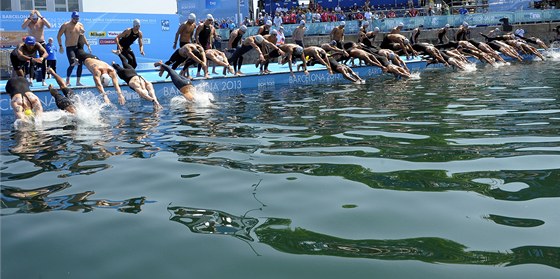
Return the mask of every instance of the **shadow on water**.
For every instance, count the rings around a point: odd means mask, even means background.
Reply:
[[[50,196],[53,194],[71,187],[69,183],[62,183],[54,185],[27,190],[19,188],[6,186],[2,186],[1,193],[1,204],[2,212],[0,216],[4,216],[25,213],[38,213],[54,211],[61,211],[90,212],[97,208],[104,208],[115,209],[120,212],[137,214],[141,211],[141,206],[147,202],[145,197],[133,198],[120,201],[116,201],[103,199],[90,199],[90,196],[96,194],[92,191],[87,191],[79,193],[57,196]]]
[[[560,247],[538,246],[521,246],[503,252],[473,251],[461,244],[447,239],[435,237],[425,237],[405,239],[386,240],[380,239],[345,239],[308,230],[300,227],[292,228],[290,219],[280,218],[258,218],[247,216],[251,212],[257,210],[262,211],[266,205],[256,198],[257,183],[252,196],[262,205],[258,208],[250,210],[240,216],[214,209],[208,209],[169,205],[167,209],[171,215],[170,220],[186,226],[194,233],[232,236],[247,243],[255,253],[259,255],[251,243],[263,243],[281,252],[300,255],[315,255],[397,261],[398,260],[411,260],[432,263],[510,266],[529,264],[538,264],[560,269]],[[489,214],[486,218],[502,225],[521,227],[529,227],[542,225],[543,221],[537,220],[515,218]]]

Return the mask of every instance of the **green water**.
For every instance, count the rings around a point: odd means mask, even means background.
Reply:
[[[150,105],[102,113],[102,125],[66,123],[31,131],[14,131],[10,119],[3,118],[1,129],[2,154],[1,278],[475,278],[558,278],[560,266],[560,83],[560,61],[518,63],[497,69],[484,66],[473,72],[456,72],[442,69],[423,72],[420,79],[399,81],[386,77],[369,80],[366,85],[340,84],[216,95],[216,107],[183,110],[175,106],[153,115]]]

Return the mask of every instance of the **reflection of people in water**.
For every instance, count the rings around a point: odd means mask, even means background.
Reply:
[[[89,212],[96,208],[113,208],[120,212],[133,213],[137,213],[141,211],[141,206],[146,202],[144,197],[128,199],[120,201],[102,200],[91,200],[87,198],[95,193],[92,191],[88,191],[80,193],[61,196],[50,197],[49,195],[70,187],[69,183],[64,183],[33,189],[27,190],[14,187],[3,186],[1,192],[1,197],[3,212],[1,215],[5,215],[19,213],[36,213],[60,210]],[[15,212],[7,214],[5,208],[16,208],[19,209]]]
[[[231,235],[237,238],[250,241],[255,241],[251,236],[251,231],[258,223],[258,219],[244,216],[236,216],[217,210],[193,208],[177,206],[169,206],[168,209],[173,215],[170,220],[186,225],[193,233],[216,234]]]

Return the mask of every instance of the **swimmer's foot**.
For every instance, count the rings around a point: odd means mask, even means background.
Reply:
[[[78,83],[77,81],[76,86],[85,86],[85,85],[79,82]]]
[[[119,50],[111,50],[113,54],[116,54],[117,55],[121,53]]]

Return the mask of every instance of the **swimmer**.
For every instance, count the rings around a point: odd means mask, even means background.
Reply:
[[[495,51],[487,44],[483,42],[475,41],[477,40],[469,39],[471,40],[467,41],[476,47],[480,50],[488,54],[492,57],[497,61],[499,61],[503,63],[506,63],[506,61]]]
[[[59,85],[59,89],[63,92],[64,95],[62,95],[57,91],[51,83],[48,88],[51,95],[54,97],[56,105],[60,110],[63,110],[69,113],[74,114],[77,112],[72,100],[74,97],[74,93],[72,89],[68,87],[63,78],[58,75],[52,68],[48,68],[47,70],[49,74],[53,76]]]
[[[333,72],[333,71],[329,62],[329,58],[326,52],[326,51],[319,47],[314,46],[311,46],[304,48],[304,55],[307,59],[308,56],[311,60],[318,62],[326,67],[328,71],[332,76]],[[305,61],[302,63],[307,64],[312,61]],[[297,67],[299,68],[301,65]]]
[[[151,82],[145,79],[137,73],[133,66],[127,63],[127,58],[123,55],[117,51],[113,51],[113,53],[117,54],[122,62],[122,67],[118,64],[113,61],[112,66],[116,71],[117,75],[124,81],[126,82],[129,87],[137,93],[140,97],[153,103],[154,110],[157,111],[162,108],[157,99],[153,85]]]
[[[191,80],[179,74],[169,66],[160,61],[153,64],[156,67],[160,67],[160,72],[164,71],[168,72],[175,87],[180,91],[184,98],[188,101],[194,101],[194,93],[196,89],[192,84]]]
[[[384,71],[386,71],[386,67],[382,65],[376,57],[372,54],[364,50],[357,48],[352,48],[348,50],[347,51],[350,57],[357,58],[364,61],[367,65],[373,65],[379,67]]]
[[[538,46],[546,50],[550,49],[549,48],[542,40],[538,38],[533,36],[531,37],[526,37],[515,34],[517,37],[527,42]]]
[[[337,61],[341,61],[343,57],[349,57],[349,54],[343,49],[341,49],[336,46],[337,42],[333,40],[329,44],[325,43],[320,45],[321,48],[327,52],[330,56],[335,58]]]
[[[380,49],[377,53],[382,56],[384,56],[393,64],[403,68],[410,74],[410,71],[406,64],[401,58],[399,58],[401,57],[391,50],[385,49]]]
[[[43,47],[40,43],[37,43],[35,37],[31,36],[25,37],[23,42],[18,45],[10,54],[10,59],[14,72],[19,76],[24,77],[26,72],[30,74],[30,78],[33,78],[33,73],[32,66],[36,64],[41,65],[48,55],[47,51]],[[39,58],[35,57],[38,51],[41,56]],[[28,68],[24,70],[27,66]]]
[[[17,76],[9,79],[6,84],[5,89],[6,93],[10,94],[11,101],[11,105],[16,118],[22,120],[31,120],[35,117],[41,117],[43,110],[41,103],[38,97],[34,94],[30,90],[28,82],[24,77]]]
[[[188,20],[180,25],[175,35],[175,39],[173,45],[173,49],[176,49],[177,45],[177,41],[179,40],[179,48],[188,43],[191,43],[193,38],[193,34],[197,25],[196,20],[196,16],[193,12],[188,15]]]
[[[437,32],[438,44],[442,44],[446,43],[444,41],[444,38],[448,43],[449,39],[447,36],[447,32],[450,27],[450,24],[446,24],[443,28],[440,28]]]
[[[407,38],[400,34],[387,34],[384,39],[381,45],[381,48],[390,49],[394,51],[398,51],[399,50],[403,51],[407,58],[408,59],[410,59],[410,55],[409,52],[411,52],[413,56],[418,56],[418,54],[412,47],[409,40]]]
[[[341,21],[338,26],[334,27],[331,32],[330,35],[330,39],[336,41],[337,45],[335,46],[338,47],[340,49],[342,49],[342,42],[344,41],[345,21]]]
[[[81,57],[77,59],[85,58],[83,63],[86,67],[92,74],[94,82],[98,90],[102,95],[104,100],[106,104],[111,104],[111,103],[104,89],[104,86],[109,86],[111,80],[118,95],[118,100],[120,105],[125,105],[125,99],[118,82],[118,78],[115,69],[105,62],[100,60],[96,57],[90,54],[85,57]]]
[[[230,66],[228,62],[227,56],[223,52],[216,49],[209,49],[204,52],[206,53],[205,54],[207,59],[214,62],[214,64],[212,72],[213,74],[217,74],[216,70],[215,72],[216,65],[225,67],[223,69],[223,75],[226,75],[226,72],[228,69],[231,74],[235,74],[233,67]]]
[[[442,56],[440,52],[434,45],[427,43],[417,43],[412,45],[413,49],[417,51],[418,53],[422,53],[428,55],[433,58],[434,58],[438,61],[446,66],[448,66],[447,62],[446,61]]]
[[[133,28],[127,28],[115,38],[116,43],[118,52],[124,56],[127,60],[127,64],[131,66],[134,70],[137,66],[136,57],[134,53],[131,48],[131,46],[137,39],[140,53],[143,57],[145,55],[143,45],[143,34],[140,28],[140,19],[133,19]]]
[[[277,38],[278,32],[274,29],[270,31],[270,34],[262,36],[268,43],[261,45],[261,52],[265,54],[264,57],[264,61],[257,61],[256,66],[260,66],[260,74],[267,74],[271,72],[268,69],[269,61],[272,59],[277,58],[285,54],[283,52],[277,45]]]
[[[261,49],[261,45],[266,44],[264,45],[271,44],[269,41],[265,40],[262,35],[255,35],[246,38],[241,45],[241,47],[237,48],[229,59],[229,64],[233,66],[235,71],[236,71],[235,75],[242,75],[241,68],[242,65],[238,62],[243,59],[243,55],[253,49],[255,49],[259,54],[258,61],[265,61],[264,55]],[[235,68],[237,64],[237,69]]]
[[[543,61],[545,60],[544,56],[534,47],[521,40],[517,39],[518,40],[505,40],[504,42],[515,48],[520,51],[526,54],[530,54],[534,55],[538,57]]]
[[[295,74],[294,74],[292,69],[292,65],[295,61],[298,57],[301,61],[305,61],[304,51],[304,48],[296,44],[287,43],[287,44],[280,45],[279,48],[284,52],[284,56],[282,58],[282,63],[280,64],[284,64],[287,62],[289,67],[291,76],[295,78]],[[309,74],[305,63],[303,63],[303,66],[304,72],[307,76]]]
[[[331,68],[333,72],[342,74],[344,78],[356,83],[365,83],[365,80],[361,79],[351,68],[346,65],[338,63],[333,57],[329,57],[328,59],[328,63],[330,64],[329,68]]]

